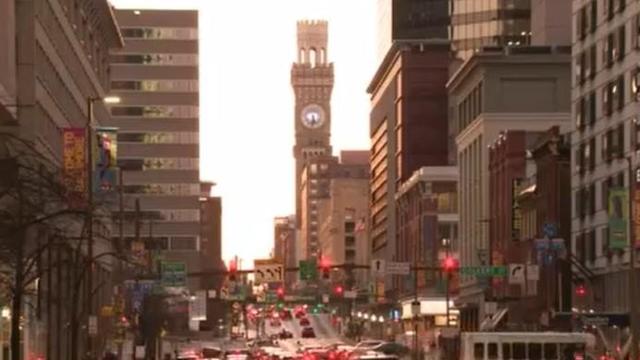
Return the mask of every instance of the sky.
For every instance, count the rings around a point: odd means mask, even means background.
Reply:
[[[273,217],[293,214],[295,206],[293,145],[294,141],[294,100],[290,80],[290,68],[296,57],[296,21],[303,19],[323,19],[329,22],[328,59],[334,63],[335,83],[332,98],[332,143],[335,156],[343,149],[369,149],[368,125],[370,102],[366,89],[374,73],[376,65],[376,0],[366,0],[109,0],[116,8],[136,8],[199,9],[200,43],[200,179],[217,183],[213,194],[222,197],[223,215],[222,223],[223,257],[227,260],[236,255],[243,259],[243,267],[252,267],[252,259],[268,257],[273,245]]]

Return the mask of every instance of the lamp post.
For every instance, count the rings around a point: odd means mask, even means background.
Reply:
[[[446,323],[447,329],[450,325],[450,291],[451,271],[445,271],[446,277],[445,297],[446,305]],[[445,249],[445,259],[450,257],[450,250],[451,242],[449,238],[442,238],[442,245]]]
[[[87,296],[86,303],[88,319],[92,319],[94,309],[93,304],[93,260],[94,256],[93,221],[93,148],[93,104],[97,101],[101,101],[107,104],[115,104],[120,102],[120,98],[115,96],[110,96],[106,97],[87,97],[87,114],[85,130],[86,130],[86,165],[87,187],[87,256],[89,268],[88,267],[87,288]],[[93,353],[92,335],[87,336],[87,352],[91,354]]]
[[[638,306],[634,306],[636,299],[636,290],[638,286],[636,278],[637,276],[635,266],[635,232],[634,223],[636,217],[633,212],[634,208],[633,204],[635,195],[635,188],[640,182],[640,169],[634,174],[631,155],[624,157],[627,163],[627,168],[629,179],[628,220],[629,250],[629,289],[628,293],[629,319],[631,338],[631,350],[630,348],[631,359],[638,360],[638,343],[640,339],[640,324],[638,320],[639,311]],[[637,126],[634,121],[633,126]]]

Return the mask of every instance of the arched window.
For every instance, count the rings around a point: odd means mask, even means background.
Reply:
[[[306,52],[304,48],[302,48],[298,51],[300,51],[299,56],[299,60],[298,58],[299,63],[304,64],[306,61]]]
[[[309,51],[309,61],[311,68],[315,68],[316,67],[317,59],[317,54],[315,48],[311,48]]]
[[[322,48],[320,51],[320,64],[325,65],[327,63],[326,52],[325,48]]]

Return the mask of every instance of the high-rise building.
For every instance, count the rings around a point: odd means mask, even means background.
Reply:
[[[29,141],[33,141],[34,147],[58,167],[63,167],[63,131],[67,128],[86,129],[89,110],[87,105],[90,98],[95,98],[92,121],[93,126],[104,125],[110,115],[98,99],[109,93],[109,63],[107,55],[109,51],[122,46],[122,40],[116,21],[106,0],[76,2],[65,0],[46,1],[0,1],[3,26],[0,32],[0,126],[6,131],[20,136]],[[41,304],[37,307],[25,306],[22,314],[10,314],[10,317],[21,318],[21,357],[28,357],[64,360],[71,358],[71,352],[82,353],[88,350],[86,332],[79,332],[75,349],[71,348],[70,326],[86,324],[87,316],[80,315],[74,325],[70,313],[77,310],[69,307],[74,291],[80,299],[87,299],[88,276],[81,278],[82,284],[75,286],[69,272],[60,269],[71,269],[84,274],[88,269],[83,267],[85,259],[60,266],[60,256],[74,250],[71,240],[68,248],[54,246],[38,250],[38,271],[43,271],[38,277],[36,294],[23,297],[23,303]],[[101,280],[101,285],[95,292],[89,312],[94,315],[101,306],[113,304],[113,266],[101,261],[93,264],[91,273],[94,287]],[[3,329],[0,338],[0,359],[8,359],[9,339],[7,318],[0,320]],[[93,248],[109,252],[113,251],[112,243],[95,234]],[[97,353],[103,349],[100,341],[92,341],[92,349]],[[38,241],[49,238],[45,229],[39,229]],[[106,323],[101,320],[98,325],[104,331]],[[104,341],[110,339],[105,331]],[[30,259],[36,252],[29,252]]]
[[[377,0],[377,45],[378,62],[381,62],[392,45],[393,41],[402,40],[449,39],[450,27],[450,0]]]
[[[296,246],[298,245],[296,242],[296,238],[295,215],[291,215],[284,217],[276,217],[274,220],[274,246],[273,257],[276,261],[285,265],[285,267],[289,268],[297,266]],[[293,285],[297,278],[297,274],[294,272],[287,272],[285,275],[285,283],[288,287]]]
[[[574,211],[572,217],[573,254],[577,257],[578,263],[592,275],[586,285],[586,295],[574,303],[574,307],[599,311],[627,313],[631,305],[637,308],[637,303],[629,303],[631,289],[637,294],[638,285],[630,286],[629,275],[630,247],[636,250],[636,260],[640,243],[640,231],[637,227],[637,215],[631,216],[626,208],[629,200],[637,212],[638,202],[638,174],[631,176],[629,169],[636,169],[638,163],[637,152],[640,147],[640,123],[638,119],[639,84],[640,38],[638,25],[640,21],[640,3],[633,1],[606,1],[582,0],[573,2],[573,22],[576,26],[572,47],[574,75],[572,96],[574,125],[571,134],[572,160],[573,168],[571,184]],[[633,221],[635,236],[630,238],[629,221]],[[632,187],[636,193],[630,201],[628,191]]]
[[[447,40],[428,40],[426,41],[395,41],[376,73],[367,90],[371,96],[370,131],[371,142],[370,165],[371,170],[370,185],[370,208],[369,233],[372,249],[372,257],[390,261],[394,259],[396,248],[396,192],[401,184],[410,178],[415,171],[424,166],[447,166],[447,93],[445,87],[448,77],[448,70],[450,59],[450,46]],[[390,292],[392,284],[388,281],[386,290]]]
[[[452,46],[458,57],[465,60],[471,57],[474,52],[488,46],[514,46],[529,45],[531,41],[531,0],[451,0],[451,18]],[[557,1],[545,1],[549,3]]]
[[[340,163],[334,164],[329,168],[327,209],[325,217],[319,219],[319,248],[323,258],[327,259],[333,264],[365,265],[370,263],[370,247],[367,240],[366,225],[369,201],[369,151],[341,151]],[[367,271],[357,270],[337,273],[339,277],[334,279],[351,288],[355,287],[365,290],[367,289]]]
[[[298,57],[291,70],[291,82],[295,96],[294,126],[295,130],[295,142],[293,153],[296,164],[295,176],[296,210],[296,226],[301,227],[303,223],[302,219],[301,180],[303,168],[309,160],[320,156],[331,156],[332,150],[330,141],[331,115],[330,103],[334,80],[333,63],[328,61],[328,23],[324,21],[298,21],[297,26],[297,49]],[[308,243],[306,255],[310,255],[317,251],[317,239],[303,237],[298,242]],[[309,233],[317,232],[316,228],[310,228]]]
[[[129,243],[135,240],[136,219],[140,219],[141,239],[153,249],[161,251],[166,260],[187,263],[187,271],[198,271],[201,267],[200,248],[201,250],[199,154],[198,11],[150,10],[116,10],[116,16],[126,43],[124,49],[111,53],[111,89],[122,97],[122,103],[110,108],[112,119],[108,124],[119,129],[119,165],[123,173],[123,184],[126,208],[125,240]],[[200,279],[188,278],[189,289],[199,288]],[[141,214],[135,214],[133,204],[135,199],[139,199]]]
[[[498,215],[490,212],[489,181],[489,145],[493,144],[503,130],[544,131],[555,124],[565,129],[569,128],[570,110],[570,56],[565,48],[539,47],[505,47],[504,49],[478,52],[462,65],[449,81],[447,86],[453,111],[449,128],[455,138],[457,159],[459,171],[459,234],[458,249],[461,266],[479,266],[498,262],[498,256],[490,253],[489,228]],[[482,288],[473,277],[464,276],[461,280],[458,304],[461,308],[461,328],[472,332],[478,328],[479,320],[485,318],[484,305],[485,297]],[[508,189],[507,184],[503,184],[501,189]]]

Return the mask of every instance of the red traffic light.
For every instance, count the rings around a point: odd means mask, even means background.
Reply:
[[[328,279],[330,278],[330,274],[331,266],[329,259],[325,257],[321,257],[320,259],[319,266],[322,273],[323,280],[324,279]]]
[[[458,267],[458,260],[451,256],[447,256],[441,261],[441,266],[444,271],[449,272],[456,270]]]
[[[285,291],[283,287],[279,287],[276,292],[278,297],[281,298],[283,298],[285,294]]]
[[[341,296],[342,296],[344,292],[344,288],[340,285],[337,285],[334,289],[335,294]]]
[[[582,297],[586,296],[587,292],[587,290],[584,284],[580,284],[576,286],[575,290],[576,296],[581,297]]]
[[[229,261],[228,271],[229,279],[230,280],[235,282],[237,270],[237,263],[236,259],[233,259]]]

